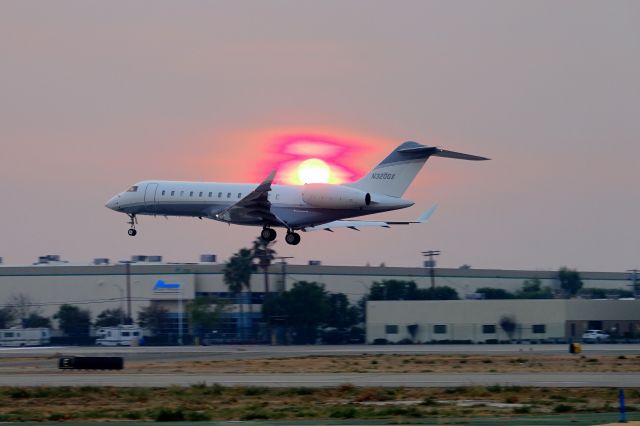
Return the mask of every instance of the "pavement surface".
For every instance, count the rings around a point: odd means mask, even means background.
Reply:
[[[358,386],[389,387],[447,387],[500,385],[505,386],[517,386],[575,388],[611,387],[640,388],[640,373],[551,373],[517,373],[513,374],[491,373],[446,374],[430,373],[410,374],[380,373],[337,373],[315,374],[187,374],[178,372],[162,374],[128,373],[126,371],[115,373],[101,373],[81,371],[61,371],[56,373],[44,374],[3,374],[0,378],[0,385],[7,386],[108,386],[131,387],[139,386],[164,387],[175,385],[182,386],[205,383],[209,385],[216,384],[227,386],[298,387],[333,387],[348,383]]]

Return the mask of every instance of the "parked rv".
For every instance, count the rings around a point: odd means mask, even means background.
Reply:
[[[23,346],[33,346],[48,345],[50,342],[50,328],[19,328],[4,329],[0,329],[0,346],[20,347]]]
[[[119,326],[98,328],[97,334],[96,345],[107,346],[133,346],[138,345],[142,336],[142,330],[140,327],[133,325],[123,325]]]

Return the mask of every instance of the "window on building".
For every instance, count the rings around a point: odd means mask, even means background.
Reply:
[[[398,334],[398,326],[396,325],[385,325],[385,333],[388,334]]]
[[[130,336],[130,332],[126,331],[123,331],[122,334],[123,337],[128,337]]]
[[[218,194],[218,198],[222,198],[222,192],[219,192]]]
[[[175,195],[175,191],[171,191],[171,196],[174,196]]]
[[[162,190],[161,195],[164,196],[166,191],[164,190]]]
[[[203,192],[199,192],[199,197],[202,197],[203,196]]]
[[[436,334],[446,334],[447,332],[447,325],[437,324],[433,326],[433,333]]]
[[[194,193],[195,192],[191,191],[190,192],[189,196],[191,196],[192,197]]]
[[[483,325],[482,328],[482,333],[485,334],[495,334],[496,332],[496,326],[494,325]]]
[[[228,192],[227,194],[227,198],[231,198],[231,192]]]
[[[211,198],[213,193],[211,192],[209,192],[208,197]]]
[[[238,193],[238,197],[240,200],[241,196],[241,193]]]
[[[532,327],[532,332],[536,334],[542,334],[546,333],[546,325],[544,324],[534,324]]]

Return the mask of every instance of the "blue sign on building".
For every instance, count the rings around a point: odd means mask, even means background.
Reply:
[[[179,283],[166,283],[166,282],[162,280],[158,280],[155,284],[153,288],[154,291],[165,290],[180,290],[181,288],[181,284]]]

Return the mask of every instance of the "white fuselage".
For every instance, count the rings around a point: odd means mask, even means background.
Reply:
[[[278,223],[265,223],[259,220],[227,220],[217,215],[241,200],[256,189],[257,184],[167,181],[143,181],[136,184],[128,190],[120,193],[109,200],[106,205],[110,209],[128,214],[205,217],[225,222],[249,225],[283,226]],[[305,203],[305,190],[313,189],[314,185],[272,185],[268,197],[273,212],[294,229],[301,229],[339,219],[354,217],[409,207],[415,203],[404,199],[380,194],[371,193],[369,205],[343,207],[341,203],[318,206]],[[356,191],[341,185],[325,185],[329,192]],[[360,191],[364,197],[367,193]]]

